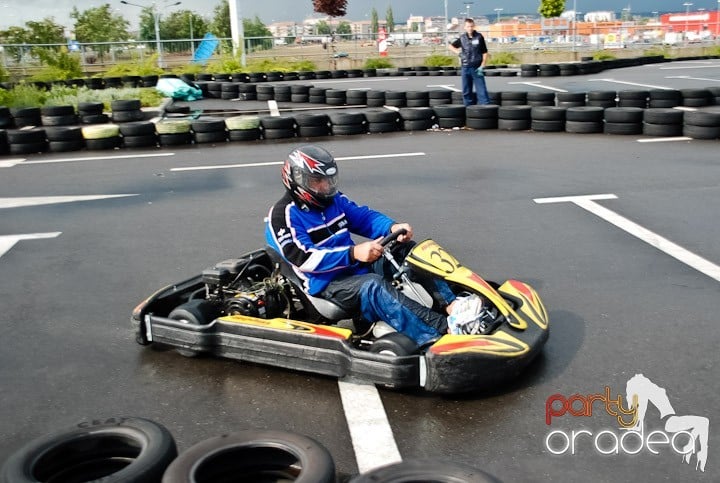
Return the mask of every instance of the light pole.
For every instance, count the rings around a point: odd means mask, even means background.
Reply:
[[[497,18],[496,23],[499,23],[500,21],[500,12],[501,12],[505,9],[501,8],[494,8],[494,10],[497,14]]]
[[[685,26],[685,31],[684,33],[686,41],[688,40],[689,20],[689,8],[694,4],[689,2],[682,3],[684,4],[682,5],[686,7]]]
[[[193,13],[189,11],[189,24],[190,30],[191,50],[191,56],[193,60],[194,58],[195,51],[194,49],[194,45],[193,18]]]
[[[470,9],[471,5],[475,2],[468,1],[464,2],[464,3],[466,11],[466,18],[470,18]]]
[[[154,20],[154,26],[156,42],[156,50],[158,54],[158,67],[163,68],[162,49],[160,38],[159,24],[160,14],[160,7],[164,8],[167,8],[181,4],[181,0],[171,4],[166,3],[161,6],[155,1],[151,6]],[[121,5],[122,4],[134,6],[141,8],[146,8],[145,6],[129,2],[125,0],[120,0]]]
[[[444,0],[444,35],[443,42],[445,45],[449,41],[448,36],[448,4],[447,0]],[[719,4],[720,6],[720,0],[718,0]]]

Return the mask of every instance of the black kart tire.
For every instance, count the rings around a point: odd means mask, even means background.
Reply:
[[[298,137],[318,137],[327,136],[331,135],[330,128],[328,125],[319,125],[317,126],[298,126],[297,131]]]
[[[313,95],[309,96],[308,102],[314,104],[324,104],[326,103],[326,99],[324,95]]]
[[[116,123],[120,123],[140,121],[144,120],[144,114],[141,110],[131,111],[113,111],[111,115],[112,117],[112,121]]]
[[[277,129],[264,129],[263,134],[264,139],[277,139],[290,138],[295,137],[295,129],[285,128],[281,128]]]
[[[531,119],[504,119],[500,118],[498,121],[498,129],[501,130],[517,131],[530,130],[531,126]]]
[[[79,102],[78,105],[78,114],[83,115],[95,115],[102,114],[104,108],[104,104],[99,102]]]
[[[155,124],[151,122],[147,121],[137,122],[125,123],[119,126],[120,132],[123,136],[133,136],[154,135],[156,131],[155,130]]]
[[[109,116],[105,114],[98,114],[96,115],[91,115],[81,116],[80,120],[81,124],[89,125],[96,124],[105,124],[110,122]]]
[[[684,123],[688,125],[706,127],[716,127],[720,126],[720,112],[702,111],[690,111],[684,113]]]
[[[85,142],[82,138],[78,140],[64,141],[50,141],[48,144],[48,150],[51,152],[62,152],[75,151],[82,150],[85,146]]]
[[[367,127],[368,133],[381,133],[397,131],[398,127],[398,123],[394,122],[376,122],[374,123],[368,123]]]
[[[642,122],[638,123],[628,122],[606,122],[604,127],[604,131],[606,134],[623,135],[637,135],[643,133],[643,126]]]
[[[433,108],[425,108],[421,107],[419,108],[402,108],[399,110],[399,114],[402,120],[407,121],[432,120],[435,116],[435,112]]]
[[[13,155],[18,154],[31,154],[44,152],[47,150],[48,146],[46,142],[35,142],[33,143],[18,143],[9,145],[9,153]]]
[[[233,130],[228,130],[228,137],[231,142],[240,141],[250,141],[259,140],[262,135],[261,131],[258,127],[253,129]]]
[[[455,463],[427,460],[406,460],[401,462],[378,468],[352,478],[349,483],[501,483],[498,479],[491,475],[471,467]]]
[[[370,347],[370,353],[390,355],[400,357],[415,354],[419,349],[418,345],[413,340],[401,333],[397,332],[391,332],[375,340]]]
[[[332,112],[328,114],[331,124],[336,125],[360,125],[366,123],[367,121],[364,114],[359,112]]]
[[[498,118],[472,118],[468,117],[466,120],[466,127],[473,129],[481,130],[490,129],[498,129]]]
[[[465,126],[466,120],[464,116],[462,117],[437,117],[437,123],[440,128],[450,129],[453,128],[460,128]]]
[[[564,122],[566,118],[566,113],[567,109],[562,107],[550,106],[536,106],[531,108],[531,118],[534,122],[535,120],[542,121],[559,121]]]
[[[682,124],[657,124],[645,122],[643,125],[643,134],[649,136],[675,137],[683,135],[683,128]]]
[[[294,103],[308,103],[310,98],[309,99],[309,95],[305,94],[291,94],[291,97],[290,101]]]
[[[437,105],[432,108],[435,114],[439,118],[465,118],[466,112],[466,108],[464,105],[454,104],[447,104],[443,105]]]
[[[249,482],[292,481],[299,483],[334,483],[336,479],[335,464],[329,451],[316,441],[308,437],[288,432],[272,430],[248,430],[242,432],[211,438],[196,444],[185,451],[168,466],[161,483],[230,482]]]
[[[678,99],[659,99],[655,100],[651,99],[648,104],[648,108],[671,108],[679,106],[683,103]]]
[[[366,124],[336,124],[331,126],[331,130],[333,135],[353,135],[364,134],[368,132]]]
[[[531,130],[538,132],[563,132],[565,129],[565,121],[561,120],[537,120],[533,119],[531,122]]]
[[[198,133],[224,132],[226,128],[224,119],[213,119],[209,120],[193,120],[191,123],[192,130],[196,133]]]
[[[43,125],[40,116],[35,117],[19,116],[14,116],[14,124],[16,128],[31,127],[35,127]]]
[[[363,112],[364,115],[368,122],[369,123],[395,123],[401,118],[398,112],[392,110],[378,109],[373,110],[367,110]]]
[[[316,114],[307,113],[303,114],[300,114],[295,117],[295,121],[298,127],[307,127],[328,126],[329,122],[330,122],[329,117],[325,114]]]
[[[641,123],[643,120],[644,110],[636,107],[619,107],[615,108],[609,108],[605,110],[604,115],[606,121],[612,123]]]
[[[173,146],[190,144],[192,141],[192,134],[188,132],[186,133],[162,134],[158,134],[158,141],[161,146]]]
[[[604,118],[604,110],[602,107],[590,106],[569,107],[566,111],[566,120],[576,122],[602,122]]]
[[[429,107],[429,99],[409,99],[405,102],[406,107]],[[443,104],[438,104],[441,105],[445,105]]]
[[[85,142],[87,149],[92,150],[108,150],[118,148],[122,145],[122,138],[119,136],[112,136],[112,137],[96,139],[86,139]]]
[[[0,483],[72,482],[134,483],[157,483],[177,453],[175,441],[168,430],[159,424],[142,418],[127,418],[121,417],[82,422],[73,427],[36,438],[9,457],[0,473]]]
[[[571,121],[567,120],[565,127],[566,132],[570,133],[581,134],[602,133],[604,129],[604,123],[601,121]]]
[[[152,147],[156,147],[158,142],[157,136],[153,133],[154,134],[149,134],[133,136],[123,136],[123,146],[129,148],[137,148]]]
[[[206,325],[213,321],[219,313],[216,306],[207,300],[201,299],[195,299],[181,305],[172,310],[167,318],[193,326]],[[199,352],[191,349],[181,348],[176,348],[176,352],[185,357],[195,357],[199,355]]]
[[[472,105],[466,107],[466,115],[467,119],[475,118],[476,119],[497,119],[498,117],[499,105]]]
[[[699,126],[695,125],[691,125],[685,124],[683,128],[683,135],[695,139],[703,139],[707,140],[716,139],[720,138],[720,127]],[[13,147],[11,144],[11,152]]]
[[[41,122],[43,126],[68,126],[78,124],[79,120],[78,116],[74,114],[69,115],[55,116],[41,116]]]
[[[532,107],[528,106],[500,106],[498,110],[498,118],[502,120],[525,120],[529,121],[531,118],[531,113]]]
[[[8,144],[19,144],[42,143],[46,142],[46,131],[43,129],[32,129],[30,130],[26,130],[8,131],[7,134]]]
[[[225,130],[221,131],[205,132],[194,132],[194,138],[195,142],[199,144],[210,143],[225,143],[228,139],[227,134]]]
[[[289,129],[291,130],[295,128],[295,120],[293,117],[285,116],[268,116],[264,117],[261,117],[260,120],[262,127],[267,130],[269,129],[272,130],[285,130]]]
[[[645,110],[643,119],[645,123],[658,124],[682,124],[683,122],[684,113],[683,110],[651,108]]]
[[[41,107],[41,116],[51,117],[66,116],[70,116],[75,115],[75,111],[73,105],[68,105],[64,106],[47,106]]]
[[[434,119],[420,119],[416,120],[402,120],[402,129],[405,131],[414,131],[427,130],[432,128],[434,123]]]
[[[111,101],[111,111],[136,111],[141,109],[141,101],[137,99],[130,100],[115,100]]]

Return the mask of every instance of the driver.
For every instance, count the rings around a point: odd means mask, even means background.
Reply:
[[[282,169],[282,180],[287,192],[270,210],[266,223],[266,240],[292,267],[303,282],[303,289],[310,295],[331,300],[347,312],[360,312],[367,321],[383,320],[421,346],[433,341],[448,330],[447,315],[451,313],[455,296],[445,283],[437,283],[438,293],[449,303],[444,309],[447,314],[436,312],[406,297],[390,283],[391,273],[381,257],[384,249],[379,242],[386,235],[404,229],[408,232],[398,237],[398,251],[402,260],[412,246],[413,227],[406,223],[398,223],[381,213],[355,203],[338,191],[338,168],[333,156],[326,150],[316,145],[306,145],[293,150],[286,160]],[[351,233],[371,240],[356,244],[352,241]]]

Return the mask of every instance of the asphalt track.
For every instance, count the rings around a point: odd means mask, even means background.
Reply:
[[[717,449],[719,336],[717,310],[720,281],[714,275],[720,260],[720,165],[717,141],[638,143],[639,137],[505,132],[448,131],[382,134],[315,139],[340,157],[397,154],[401,156],[340,160],[342,189],[353,198],[413,224],[417,238],[431,237],[490,280],[520,279],[536,286],[551,314],[551,337],[542,355],[520,379],[490,391],[460,398],[378,389],[393,439],[402,458],[434,458],[465,463],[485,470],[506,481],[718,481]],[[170,428],[181,450],[209,437],[248,428],[274,428],[307,434],[330,448],[341,474],[358,473],[358,462],[336,380],[214,358],[185,359],[174,352],[136,346],[127,321],[134,305],[161,286],[192,276],[213,263],[262,246],[262,218],[281,192],[277,165],[179,171],[173,169],[279,162],[301,139],[173,150],[117,151],[109,155],[163,154],[167,156],[49,162],[69,156],[38,155],[0,169],[0,326],[3,332],[0,354],[0,462],[30,439],[87,418],[130,415],[155,419]],[[624,433],[599,402],[591,417],[556,416],[546,425],[546,402],[552,395],[602,395],[608,385],[612,399],[625,394],[626,381],[640,373],[665,390],[675,414],[707,417],[710,422],[709,455],[704,473],[685,463],[669,446],[657,446],[658,453],[601,455],[588,435],[578,439],[575,454],[552,455],[544,441],[552,430]],[[607,79],[672,88],[705,86],[720,82],[720,62],[709,61],[646,66],[575,78],[542,78],[542,85],[571,91],[631,87],[592,79]],[[595,203],[673,243],[707,262],[694,268],[573,202],[538,204],[540,198],[614,194]],[[123,194],[132,196],[18,207],[7,198]],[[399,89],[413,90],[446,78],[460,87],[457,77],[396,80]],[[650,406],[645,417],[645,434],[664,425],[667,415]],[[488,78],[490,90],[528,90],[515,79]],[[108,154],[85,152],[73,159]],[[552,439],[551,448],[561,447],[561,439]],[[678,79],[679,75],[711,80]]]

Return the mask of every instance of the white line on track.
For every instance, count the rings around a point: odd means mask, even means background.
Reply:
[[[407,77],[394,77],[392,78],[384,77],[382,78],[373,79],[361,78],[344,79],[332,80],[313,80],[311,84],[340,83],[366,82],[377,82],[400,81],[410,79]]]
[[[461,92],[461,89],[457,88],[453,85],[450,85],[444,84],[442,85],[427,85],[427,87],[439,87],[443,88],[456,92]]]
[[[689,141],[693,138],[685,137],[680,137],[668,137],[656,138],[642,139],[638,139],[637,142],[642,143],[655,143],[668,142]]]
[[[10,235],[0,236],[0,257],[7,253],[18,241],[24,240],[45,239],[58,237],[63,232],[50,232],[46,233],[36,233],[30,234]]]
[[[254,163],[206,166],[200,166],[177,168],[173,168],[169,171],[175,172],[224,169],[259,167],[270,166],[283,164],[285,161],[274,161],[272,162]],[[424,156],[425,152],[412,152],[411,153],[383,154],[358,156],[336,157],[337,161],[353,160],[376,159],[403,157],[409,157]]]
[[[364,473],[379,467],[398,462],[402,460],[378,391],[374,385],[360,384],[338,381],[340,394],[354,450],[359,472]]]
[[[668,90],[674,90],[675,88],[670,87],[653,85],[636,83],[632,82],[622,81],[617,80],[608,78],[601,79],[589,79],[590,82],[607,82],[628,85],[657,89]]]
[[[119,194],[117,195],[90,195],[68,196],[29,197],[0,198],[0,209],[4,209],[54,204],[75,202],[82,201],[88,201],[138,196],[138,194]]]
[[[707,81],[716,82],[720,82],[720,79],[705,78],[701,78],[688,76],[667,76],[664,78],[671,79],[681,79],[694,80]]]
[[[540,204],[570,202],[597,216],[663,252],[713,279],[720,282],[720,266],[715,264],[624,217],[596,203],[597,200],[618,199],[615,194],[601,194],[599,195],[573,196],[554,198],[543,198],[535,199],[534,202]]]
[[[660,67],[659,70],[676,70],[691,69],[714,68],[720,68],[720,63],[712,65],[704,65],[684,66],[664,67]]]
[[[0,161],[0,168],[7,168],[15,166],[15,165],[23,163],[27,159],[23,158],[16,158],[12,159],[8,159]]]
[[[519,82],[509,82],[509,84],[522,84],[536,87],[564,93],[569,91],[549,86],[543,85],[539,82],[534,82],[530,81],[524,82],[517,81]]]
[[[176,153],[157,153],[153,154],[139,154],[125,155],[103,156],[78,157],[76,158],[61,158],[25,161],[16,165],[43,164],[90,161],[101,160],[130,159],[174,156]]]

